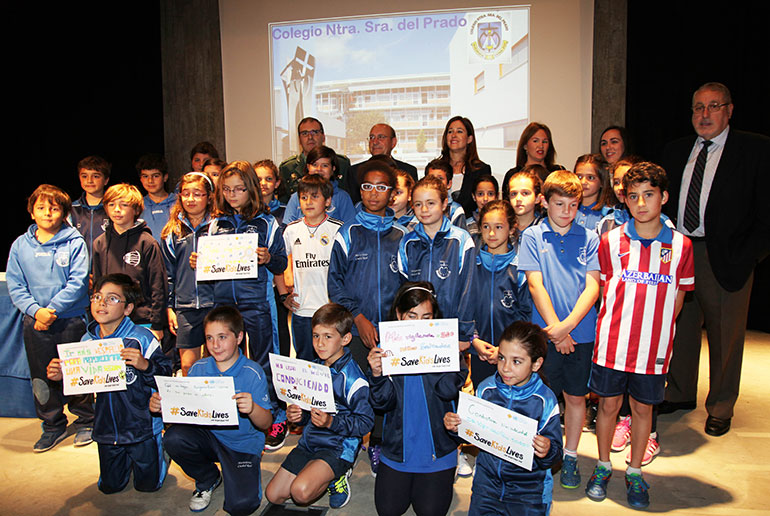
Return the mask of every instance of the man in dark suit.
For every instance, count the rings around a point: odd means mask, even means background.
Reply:
[[[417,181],[417,168],[409,164],[393,158],[391,154],[397,143],[397,139],[395,131],[392,127],[383,123],[373,125],[370,130],[368,142],[369,151],[372,157],[379,156],[386,156],[392,160],[391,166],[409,173]],[[358,168],[362,162],[352,166],[347,177],[347,190],[354,204],[358,203],[361,199],[360,194],[360,188],[361,180],[358,176]]]
[[[721,83],[706,83],[695,92],[692,103],[692,123],[697,135],[676,140],[666,147],[662,163],[670,178],[669,216],[677,222],[677,229],[692,239],[695,264],[695,291],[688,294],[677,325],[665,401],[659,407],[660,413],[694,409],[696,405],[699,357],[701,345],[701,329],[705,321],[709,352],[709,393],[706,399],[707,418],[705,432],[713,436],[723,435],[729,430],[739,390],[746,322],[754,268],[759,261],[770,252],[770,218],[766,213],[770,188],[770,138],[729,128],[729,122],[734,108],[729,90]]]

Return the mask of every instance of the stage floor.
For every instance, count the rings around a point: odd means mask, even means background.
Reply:
[[[750,332],[747,337],[741,391],[730,433],[718,438],[706,436],[703,430],[706,414],[703,403],[708,375],[705,347],[701,355],[699,406],[696,410],[660,416],[658,421],[661,449],[660,455],[643,471],[651,489],[651,502],[648,512],[682,515],[703,515],[758,516],[770,513],[770,450],[770,398],[766,381],[770,373],[770,334]],[[194,483],[173,463],[163,489],[155,493],[139,493],[130,488],[118,494],[105,496],[97,490],[98,460],[96,445],[74,449],[72,435],[52,450],[41,454],[32,453],[32,446],[40,434],[40,423],[34,419],[0,418],[0,515],[151,515],[190,514],[187,507]],[[555,486],[553,514],[557,516],[584,516],[630,514],[632,510],[627,506],[623,479],[626,451],[611,455],[616,473],[610,482],[608,499],[598,504],[587,499],[582,488],[570,491]],[[352,474],[352,500],[344,509],[327,511],[337,515],[375,515],[373,499],[374,479],[370,474],[368,461],[364,454]],[[597,458],[595,437],[592,433],[583,433],[579,449],[581,471],[585,485]],[[263,455],[262,489],[299,437],[291,435],[281,450]],[[457,479],[450,515],[467,513],[472,479]],[[213,496],[211,506],[201,514],[222,515],[223,489],[218,489]],[[328,499],[324,496],[315,505],[328,507]],[[260,514],[268,504],[264,501],[256,514]]]

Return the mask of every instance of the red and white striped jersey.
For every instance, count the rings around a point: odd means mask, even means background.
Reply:
[[[639,237],[631,221],[603,235],[598,252],[601,271],[602,303],[597,323],[597,333],[593,361],[597,364],[611,369],[642,374],[665,374],[668,370],[675,331],[675,304],[678,290],[694,290],[694,268],[691,240],[665,225],[659,235],[646,246]]]

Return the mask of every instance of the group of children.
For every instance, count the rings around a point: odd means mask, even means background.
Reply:
[[[189,509],[199,511],[208,507],[212,491],[224,481],[226,512],[249,515],[261,504],[260,465],[262,451],[281,448],[290,425],[303,435],[264,490],[272,503],[310,504],[328,491],[332,507],[342,507],[351,498],[348,477],[366,434],[378,514],[447,514],[456,473],[473,474],[460,447],[456,400],[464,385],[480,397],[537,420],[532,472],[480,451],[476,464],[470,514],[548,514],[552,498],[552,472],[561,462],[560,484],[569,489],[582,484],[576,456],[590,391],[599,397],[596,425],[599,460],[585,489],[590,500],[604,500],[612,470],[609,455],[625,393],[631,413],[618,424],[632,448],[625,478],[630,506],[647,507],[650,494],[640,472],[652,427],[652,407],[662,400],[676,317],[685,291],[694,286],[690,241],[666,225],[660,209],[667,199],[665,171],[653,164],[619,161],[608,171],[596,156],[579,157],[574,172],[556,170],[543,182],[536,164],[512,174],[501,190],[493,175],[478,175],[471,193],[478,209],[468,216],[450,196],[453,168],[442,160],[432,161],[419,181],[375,158],[359,166],[361,204],[356,206],[334,180],[335,151],[321,145],[307,155],[307,170],[285,208],[276,198],[281,179],[272,161],[223,163],[208,147],[195,148],[191,154],[193,171],[182,177],[172,194],[157,186],[168,174],[156,156],[141,160],[137,170],[148,197],[127,183],[108,187],[109,165],[95,156],[79,162],[79,173],[84,193],[76,206],[61,189],[43,184],[29,198],[29,211],[35,223],[12,247],[7,274],[11,298],[25,315],[24,334],[38,413],[45,430],[34,450],[48,450],[66,436],[65,400],[77,418],[76,446],[98,442],[100,462],[99,488],[106,494],[124,489],[133,470],[136,490],[156,491],[166,475],[163,448],[196,483]],[[172,374],[172,362],[163,352],[168,328],[175,338],[183,375],[234,377],[239,427],[217,430],[177,423],[163,430],[154,376]],[[455,373],[383,376],[378,324],[384,320],[458,318],[461,370]],[[90,397],[63,399],[56,344],[82,339],[123,338],[128,390]],[[286,352],[279,335],[291,311],[291,340],[298,358],[320,361],[331,369],[337,413],[280,404],[273,389],[268,354]],[[257,233],[258,278],[201,282],[195,280],[198,239],[206,235]],[[169,218],[159,229],[149,227],[141,214],[154,218],[164,205]],[[564,400],[564,443],[557,395]]]

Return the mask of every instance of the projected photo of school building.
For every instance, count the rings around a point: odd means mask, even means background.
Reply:
[[[367,141],[369,130],[376,123],[389,123],[395,130],[399,140],[393,156],[421,168],[440,153],[441,137],[447,120],[454,115],[467,116],[474,123],[478,150],[498,175],[514,165],[517,139],[529,120],[529,13],[527,8],[394,15],[380,18],[358,18],[271,25],[274,140],[274,155],[278,162],[298,152],[297,122],[308,115],[319,119],[324,125],[327,145],[348,156],[353,163],[368,158]]]

